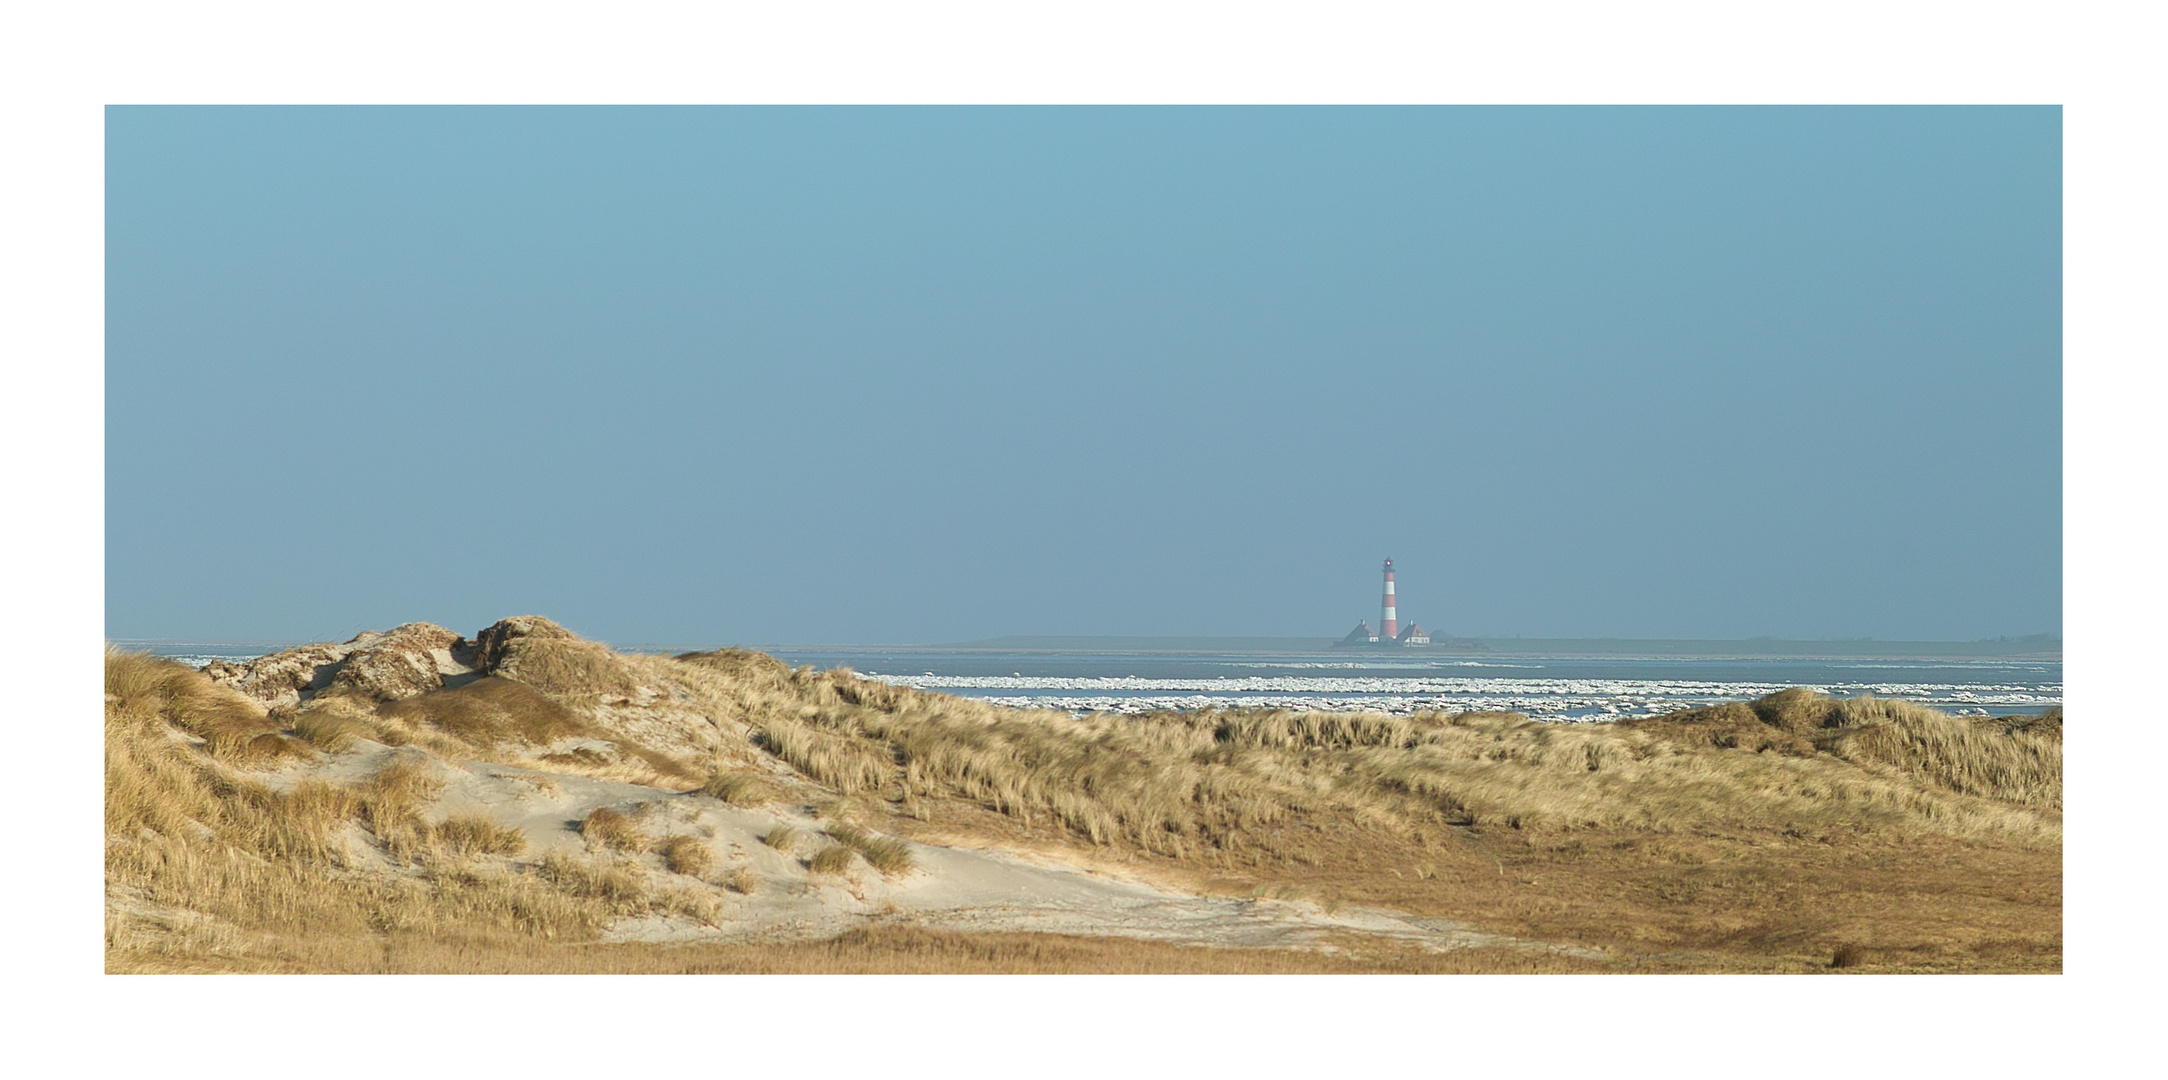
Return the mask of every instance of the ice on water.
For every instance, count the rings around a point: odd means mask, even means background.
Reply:
[[[2037,712],[2062,703],[2061,664],[1850,660],[1755,666],[1722,660],[1647,663],[1513,657],[1499,660],[1208,656],[1164,657],[1091,653],[997,657],[937,651],[775,650],[788,662],[851,666],[863,676],[902,686],[978,698],[1003,706],[1087,713],[1248,708],[1413,713],[1431,711],[1515,711],[1543,720],[1602,721],[1751,698],[1801,684],[1842,698],[1867,695],[1914,700],[1961,714]],[[215,659],[244,659],[260,653],[237,648],[175,643],[155,650],[196,667]]]

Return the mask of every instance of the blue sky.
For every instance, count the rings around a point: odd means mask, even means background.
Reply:
[[[2055,108],[128,108],[108,110],[107,631],[110,637],[325,638],[421,618],[469,631],[505,614],[542,613],[611,641],[909,643],[1020,633],[1336,635],[1375,612],[1378,561],[1396,559],[1403,615],[1437,632],[1539,636],[1971,638],[2061,629],[2061,115]]]

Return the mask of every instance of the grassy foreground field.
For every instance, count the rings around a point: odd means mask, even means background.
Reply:
[[[728,651],[669,657],[621,655],[532,616],[501,621],[469,640],[426,623],[199,672],[143,655],[109,652],[106,664],[107,962],[111,971],[924,972],[2060,971],[2061,961],[2061,717],[1962,719],[1900,701],[1830,700],[1805,691],[1610,725],[1542,724],[1511,714],[1198,713],[1083,717],[1011,710]],[[998,884],[1023,868],[1113,912],[1145,893],[1186,921],[1081,927],[1026,920]],[[1244,929],[1270,917],[1270,947]]]

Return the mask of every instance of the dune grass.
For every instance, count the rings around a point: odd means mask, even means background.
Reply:
[[[209,755],[236,764],[266,764],[307,753],[300,744],[283,736],[262,707],[241,694],[211,683],[183,665],[142,654],[130,654],[108,649],[105,686],[109,713],[118,713],[142,722],[156,719],[199,741]]]
[[[801,771],[845,795],[881,788],[897,774],[896,761],[892,753],[864,741],[775,717],[762,727],[760,745]]]
[[[1834,828],[1891,830],[2040,844],[2059,843],[2059,820],[2006,798],[2008,786],[1941,791],[1812,747],[1737,745],[1693,742],[1660,725],[1569,725],[1534,723],[1516,714],[1386,716],[1336,713],[1216,712],[1070,718],[944,702],[895,712],[839,704],[816,708],[812,716],[764,721],[775,752],[819,782],[844,791],[867,790],[875,777],[860,762],[896,762],[879,789],[889,798],[961,799],[1031,825],[1051,824],[1095,844],[1126,847],[1177,858],[1242,847],[1256,830],[1320,813],[1425,825],[1680,830],[1708,821],[1784,832],[1825,833]],[[1871,724],[1836,729],[1865,738]]]
[[[674,873],[697,878],[705,878],[714,868],[716,861],[712,847],[698,838],[689,836],[671,837],[658,846],[668,868]]]
[[[751,894],[759,887],[759,878],[749,867],[740,865],[731,867],[724,871],[721,879],[724,886],[733,892],[741,894]]]
[[[807,863],[809,870],[815,875],[842,875],[848,871],[852,863],[854,852],[852,847],[837,844],[822,847],[814,853]]]
[[[529,940],[589,940],[611,919],[647,911],[713,919],[716,901],[707,891],[656,886],[636,864],[552,857],[533,867],[477,866],[465,860],[475,854],[516,854],[525,837],[475,816],[455,816],[432,828],[423,813],[440,782],[437,767],[420,750],[396,752],[363,782],[351,786],[305,780],[282,792],[242,765],[265,765],[237,740],[196,736],[246,730],[264,721],[263,711],[177,664],[137,654],[109,654],[106,723],[108,950],[110,970],[277,968],[333,942],[366,943],[390,934],[445,938],[510,935]],[[353,873],[356,843],[370,843],[419,872],[419,876]]]
[[[908,872],[915,864],[909,844],[896,838],[877,836],[853,824],[841,821],[834,821],[824,827],[825,834],[842,846],[856,852],[881,873],[892,876]]]
[[[1951,792],[2016,803],[2038,809],[2061,811],[2063,770],[2060,715],[2014,724],[1996,719],[1955,717],[1908,702],[1865,698],[1840,702],[1825,742],[1830,753],[1856,764],[1885,766],[1908,777]]]
[[[1014,710],[787,665],[741,649],[667,657],[624,657],[531,619],[479,647],[496,664],[469,685],[378,703],[329,694],[281,714],[169,661],[109,652],[106,681],[109,955],[119,964],[301,965],[343,935],[401,941],[419,970],[455,963],[422,947],[416,934],[469,942],[476,969],[555,953],[549,942],[590,942],[610,920],[643,913],[714,917],[713,863],[688,875],[663,841],[664,877],[641,865],[656,848],[628,814],[597,810],[579,824],[591,854],[508,862],[510,842],[464,817],[429,826],[427,811],[448,759],[535,765],[529,749],[569,731],[654,755],[564,768],[600,776],[686,777],[689,788],[742,807],[790,798],[817,805],[830,844],[810,855],[822,874],[846,873],[855,854],[886,875],[910,870],[908,838],[1071,852],[1201,891],[1383,906],[1543,940],[1601,942],[1617,956],[1662,970],[2059,970],[2060,960],[2061,715],[1995,721],[1954,717],[1905,702],[1827,699],[1804,691],[1609,725],[1542,725],[1513,713],[1409,716],[1257,711],[1088,716]],[[845,952],[743,953],[721,964],[959,965],[991,963],[960,943],[929,938],[854,944]],[[275,779],[365,738],[399,748],[356,785]],[[354,873],[367,846],[394,859],[402,875]],[[808,834],[777,824],[763,841],[793,855]],[[742,865],[720,874],[739,893],[755,885]],[[779,760],[803,778],[778,784],[762,775]],[[714,762],[692,777],[677,761]]]
[[[542,874],[546,879],[564,888],[574,896],[604,900],[619,905],[631,905],[647,895],[649,883],[645,870],[631,861],[571,857],[560,852],[551,852],[542,862]]]
[[[775,785],[754,774],[739,771],[719,770],[711,773],[699,790],[703,793],[731,805],[752,808],[763,806],[773,802],[781,796]]]
[[[387,718],[414,726],[427,725],[471,745],[488,748],[516,742],[532,746],[545,746],[553,742],[586,734],[587,729],[572,711],[530,685],[507,678],[486,677],[458,687],[385,703],[378,711]]]
[[[315,939],[273,956],[203,959],[185,954],[124,954],[111,970],[302,972],[550,974],[571,971],[605,974],[1341,974],[1377,972],[1412,974],[1517,974],[1604,971],[1603,965],[1554,954],[1513,949],[1477,948],[1435,954],[1384,950],[1344,955],[1257,949],[1205,948],[1131,939],[1019,933],[972,934],[910,926],[871,926],[815,942],[714,945],[568,944],[526,935],[472,931],[434,935],[401,930],[367,942],[344,938]]]
[[[299,738],[320,749],[329,752],[340,752],[351,748],[358,740],[378,737],[377,727],[359,716],[339,710],[319,708],[298,713],[294,719],[294,731]]]
[[[516,828],[500,825],[482,812],[451,816],[436,826],[434,831],[438,840],[451,850],[468,855],[520,855],[528,848],[526,835]]]
[[[1770,750],[1801,758],[1825,753],[1884,776],[1894,774],[1939,790],[2048,810],[2060,810],[2062,782],[2061,712],[2015,719],[1957,717],[1909,702],[1868,697],[1840,700],[1794,688],[1748,703],[1735,703],[1624,722],[1619,726],[1656,733],[1671,741],[1729,749]]]
[[[2060,720],[1974,721],[1908,705],[1838,702],[1800,690],[1723,708],[1719,717],[1689,713],[1615,725],[1543,724],[1515,714],[1383,715],[1251,711],[1084,717],[1020,710],[899,688],[857,691],[836,675],[731,659],[748,673],[731,704],[767,748],[814,782],[886,808],[894,830],[926,839],[1020,846],[1071,845],[1193,887],[1236,892],[1287,884],[1324,903],[1363,903],[1479,921],[1506,932],[1552,939],[1610,942],[1617,949],[1694,948],[1708,965],[1746,964],[1751,956],[1811,957],[1817,967],[1847,943],[1873,958],[1866,970],[2054,970],[2060,963]],[[1995,765],[2014,754],[2024,767]]]
[[[642,851],[647,845],[647,840],[632,817],[622,812],[606,807],[593,810],[580,822],[579,831],[593,845],[600,848],[625,852]]]
[[[631,697],[639,686],[615,653],[604,646],[574,637],[550,621],[529,616],[522,636],[501,643],[491,658],[495,674],[526,685],[554,698]],[[488,652],[491,647],[486,641],[481,648]]]
[[[396,756],[358,786],[303,781],[283,792],[178,726],[246,728],[253,715],[209,680],[167,661],[137,654],[111,654],[107,658],[106,761],[107,944],[110,970],[279,967],[335,941],[360,945],[388,934],[496,934],[558,940],[590,939],[608,919],[631,910],[699,909],[695,900],[660,892],[622,892],[602,898],[560,887],[543,873],[470,867],[423,823],[420,813],[434,780],[427,764]],[[369,842],[420,870],[421,876],[354,873],[355,844]]]

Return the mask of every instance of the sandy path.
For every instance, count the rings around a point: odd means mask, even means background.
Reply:
[[[741,809],[708,797],[626,783],[477,762],[449,768],[431,818],[478,812],[523,832],[530,843],[519,862],[537,862],[554,851],[576,856],[588,848],[575,823],[603,806],[632,814],[650,837],[694,836],[711,846],[721,867],[746,869],[758,880],[750,895],[669,873],[656,855],[641,856],[658,881],[711,889],[721,907],[712,925],[686,916],[647,915],[620,920],[606,930],[606,940],[665,942],[821,939],[870,922],[896,922],[969,932],[1034,932],[1143,938],[1178,944],[1336,951],[1349,935],[1437,951],[1478,946],[1512,946],[1592,956],[1599,954],[1481,933],[1462,924],[1372,909],[1326,910],[1310,902],[1190,895],[1126,877],[1038,861],[1013,853],[912,843],[915,867],[891,878],[858,861],[846,876],[812,875],[804,860],[820,843],[820,823],[805,806]],[[366,743],[365,748],[336,756],[314,773],[321,778],[351,781],[370,775],[396,750]],[[760,839],[781,824],[805,834],[791,855],[775,850]]]

